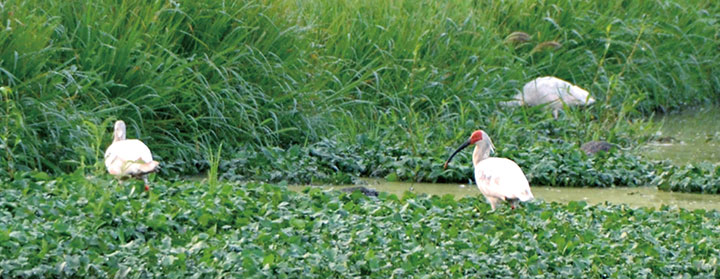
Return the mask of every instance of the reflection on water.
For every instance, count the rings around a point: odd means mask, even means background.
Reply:
[[[545,187],[534,186],[532,191],[536,198],[548,202],[557,202],[566,203],[570,201],[585,201],[591,204],[597,204],[607,201],[613,204],[625,204],[635,207],[653,207],[657,208],[663,205],[675,206],[688,209],[715,209],[720,210],[720,195],[682,193],[658,191],[655,187],[617,188],[579,188]],[[416,193],[423,193],[441,196],[449,193],[457,198],[469,196],[483,198],[480,192],[475,185],[459,184],[408,183],[402,182],[388,182],[380,180],[368,180],[366,187],[402,196],[405,191],[412,191]],[[323,186],[321,187],[338,189],[351,186]],[[294,190],[300,190],[306,186],[289,186]]]
[[[676,113],[660,116],[655,121],[662,124],[658,141],[649,144],[641,149],[643,155],[651,159],[668,159],[676,164],[683,165],[688,163],[692,163],[705,161],[713,163],[720,163],[720,122],[717,117],[720,116],[720,108],[714,107],[707,107],[705,108],[693,109],[680,113]]]

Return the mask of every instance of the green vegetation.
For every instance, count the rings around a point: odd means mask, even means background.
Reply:
[[[720,6],[709,0],[685,2],[670,0],[629,3],[622,1],[522,1],[514,3],[495,1],[307,1],[96,1],[92,3],[73,1],[7,1],[0,7],[0,80],[2,100],[0,175],[13,177],[14,173],[34,170],[57,174],[83,169],[102,172],[100,156],[110,140],[108,131],[114,118],[128,122],[128,136],[145,140],[163,164],[165,178],[209,171],[211,164],[231,173],[211,173],[211,177],[264,179],[306,183],[313,181],[347,181],[357,174],[430,181],[467,181],[467,164],[445,173],[435,168],[453,146],[478,127],[487,130],[499,148],[499,154],[520,162],[535,183],[566,185],[645,185],[652,175],[643,171],[665,167],[626,154],[599,159],[585,159],[575,148],[585,141],[603,139],[629,148],[643,142],[653,126],[639,119],[652,113],[716,101],[720,84],[718,41]],[[588,89],[599,102],[587,109],[569,111],[553,122],[548,112],[538,108],[511,110],[496,105],[514,94],[527,80],[542,75],[556,75]],[[518,31],[529,33],[529,41],[517,43],[517,36],[509,34]],[[308,158],[318,148],[323,152]]]
[[[505,206],[494,213],[482,199],[467,198],[457,201],[451,196],[418,196],[408,193],[401,198],[383,193],[377,198],[368,198],[359,193],[323,192],[316,188],[297,193],[274,185],[251,183],[241,184],[222,182],[214,187],[206,183],[168,183],[156,181],[151,195],[130,188],[142,189],[141,182],[135,181],[123,186],[112,186],[106,179],[87,178],[80,172],[49,180],[47,175],[36,173],[4,181],[0,197],[0,276],[16,278],[60,277],[160,277],[325,278],[366,277],[372,278],[453,277],[503,277],[522,278],[552,276],[586,278],[685,277],[712,277],[718,275],[719,211],[637,208],[613,205],[529,203],[514,211]]]
[[[562,204],[533,202],[513,211],[503,208],[493,213],[482,199],[381,194],[379,198],[309,189],[299,194],[281,186],[287,183],[350,183],[363,176],[412,181],[467,182],[471,175],[470,152],[461,153],[448,171],[441,168],[446,156],[474,130],[485,128],[497,146],[497,155],[517,161],[534,185],[574,186],[655,185],[664,190],[720,193],[720,166],[707,163],[679,167],[667,161],[647,161],[628,151],[652,138],[656,125],[647,119],[654,114],[700,104],[717,105],[720,88],[720,6],[714,0],[598,1],[388,1],[384,0],[114,1],[6,0],[0,7],[0,278],[71,277],[240,277],[244,278],[333,277],[407,278],[420,277],[650,277],[718,277],[719,211],[635,208],[613,205]],[[121,118],[128,124],[128,137],[145,140],[163,166],[150,192],[142,192],[135,180],[120,186],[105,173],[101,158],[110,141],[111,124]],[[544,108],[507,109],[499,106],[532,77],[555,75],[588,89],[598,102],[590,107],[566,109],[556,121]],[[588,140],[606,140],[623,148],[589,157],[577,148]],[[187,182],[184,176],[207,175],[207,182]]]
[[[225,161],[219,167],[222,179],[234,181],[239,180],[248,180],[302,184],[313,183],[352,184],[360,177],[381,177],[391,181],[468,182],[474,175],[470,158],[472,152],[461,153],[448,170],[443,170],[444,158],[436,154],[448,154],[446,148],[433,148],[424,144],[417,144],[414,154],[409,148],[370,140],[365,137],[360,137],[357,144],[349,145],[329,140],[323,140],[307,147],[294,145],[286,149],[278,148],[262,148],[258,151],[242,151],[236,154],[237,158]],[[512,158],[521,166],[532,185],[609,187],[614,186],[656,186],[663,190],[720,194],[720,165],[704,163],[696,165],[676,166],[667,161],[646,161],[634,155],[615,151],[588,156],[576,147],[564,142],[549,141],[539,141],[529,147],[521,148],[504,146],[508,151],[500,150],[499,156]],[[194,168],[203,169],[208,167],[206,161],[199,161]]]
[[[672,165],[665,165],[663,169],[659,173],[660,178],[656,180],[659,189],[666,190],[688,192],[695,192],[720,194],[720,164],[713,165],[709,163],[701,163],[696,166],[692,165],[687,165],[683,167],[676,167]]]

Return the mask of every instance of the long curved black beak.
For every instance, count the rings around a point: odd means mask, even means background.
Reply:
[[[455,150],[447,160],[444,165],[444,169],[447,169],[447,167],[449,163],[457,153],[458,153],[465,148],[471,144],[469,138],[468,140]]]

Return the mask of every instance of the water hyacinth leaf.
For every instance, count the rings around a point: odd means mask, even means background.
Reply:
[[[584,202],[567,204],[536,202],[519,208],[478,214],[475,208],[482,205],[482,212],[490,208],[476,196],[456,200],[449,196],[439,197],[409,193],[399,198],[387,194],[376,199],[313,188],[294,193],[285,187],[258,183],[235,183],[219,182],[218,188],[229,187],[231,191],[217,191],[208,197],[209,183],[161,182],[168,185],[156,188],[157,194],[176,189],[164,199],[135,198],[134,202],[118,202],[114,220],[106,224],[103,218],[87,218],[83,210],[74,210],[75,203],[68,203],[63,196],[36,197],[51,188],[61,188],[77,195],[76,200],[90,199],[83,183],[63,178],[42,185],[43,189],[17,198],[19,212],[32,207],[65,212],[57,217],[60,221],[37,219],[37,226],[24,222],[7,223],[19,229],[3,230],[7,240],[2,243],[4,258],[11,261],[35,260],[35,267],[51,265],[52,269],[32,269],[40,275],[91,276],[98,274],[120,277],[136,277],[145,274],[180,276],[233,273],[244,277],[274,274],[302,274],[329,277],[342,273],[379,278],[400,274],[411,276],[434,274],[441,276],[490,276],[531,277],[538,274],[552,274],[572,276],[577,274],[631,276],[640,273],[659,276],[670,272],[659,267],[672,265],[673,272],[712,274],[717,257],[707,257],[718,243],[714,228],[720,219],[717,211],[689,211],[666,207],[655,210],[611,205],[590,205]],[[248,215],[243,222],[234,222],[238,218],[231,214],[214,214],[204,227],[197,220],[210,214],[196,211],[201,207],[212,212],[231,212],[241,206]],[[4,264],[6,274],[23,274],[33,268],[27,265],[12,265]],[[645,263],[658,268],[647,269],[628,259],[654,259]],[[170,218],[157,212],[181,212]],[[208,207],[206,202],[215,200],[225,201]],[[95,230],[78,230],[77,226],[99,228]],[[458,262],[456,267],[444,266],[449,262]],[[0,197],[0,202],[5,203],[6,195]]]

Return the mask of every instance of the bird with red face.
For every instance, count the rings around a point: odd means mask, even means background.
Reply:
[[[519,201],[525,202],[534,199],[527,179],[522,170],[515,162],[506,158],[490,157],[490,153],[494,152],[494,146],[489,136],[482,130],[477,130],[472,133],[469,139],[453,152],[446,162],[444,166],[446,168],[455,155],[465,148],[471,145],[475,145],[472,160],[474,168],[475,181],[478,188],[491,206],[494,211],[502,201],[508,202],[514,210]]]

